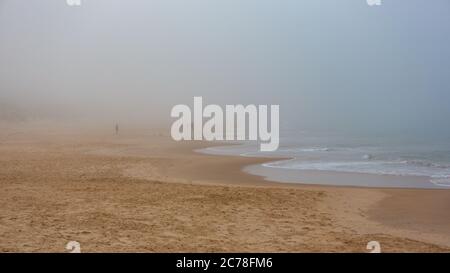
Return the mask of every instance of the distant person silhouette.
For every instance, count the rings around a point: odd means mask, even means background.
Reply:
[[[115,132],[117,136],[119,133],[119,126],[117,123],[115,126]]]

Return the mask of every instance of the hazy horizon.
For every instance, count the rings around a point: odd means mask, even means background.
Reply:
[[[281,126],[309,130],[341,131],[374,134],[386,133],[436,137],[450,137],[450,50],[450,3],[445,0],[426,1],[412,0],[384,0],[381,6],[369,7],[364,0],[341,1],[325,0],[286,1],[238,0],[217,1],[197,0],[184,1],[168,0],[143,1],[135,0],[82,0],[82,7],[70,7],[62,0],[0,0],[0,119],[8,119],[13,115],[42,118],[85,119],[101,123],[126,122],[153,125],[170,124],[170,108],[176,104],[192,104],[194,96],[203,96],[205,103],[223,104],[280,104]]]

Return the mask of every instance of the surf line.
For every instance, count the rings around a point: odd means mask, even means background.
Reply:
[[[171,118],[179,118],[173,122],[171,129],[171,136],[175,141],[188,140],[204,140],[208,141],[221,140],[231,141],[236,140],[241,141],[245,140],[260,141],[260,151],[274,151],[278,149],[279,145],[279,105],[270,105],[270,125],[269,118],[268,105],[257,105],[251,104],[246,106],[240,105],[225,105],[225,115],[221,106],[215,104],[211,104],[203,107],[203,97],[194,97],[194,108],[193,113],[188,105],[180,104],[174,106],[171,111]],[[204,119],[207,119],[204,124]]]

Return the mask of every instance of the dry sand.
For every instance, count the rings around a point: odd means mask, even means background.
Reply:
[[[0,133],[0,252],[65,252],[66,242],[73,240],[80,242],[82,252],[326,252],[366,252],[367,241],[379,240],[383,252],[450,252],[450,190],[420,190],[331,187],[317,187],[269,182],[260,177],[241,172],[243,166],[268,161],[263,159],[196,154],[193,150],[212,143],[187,142],[177,143],[166,136],[134,133],[116,136],[103,133],[79,133],[54,131],[39,132],[27,129],[6,127]]]

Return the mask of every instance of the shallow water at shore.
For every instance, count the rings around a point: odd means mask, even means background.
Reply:
[[[393,139],[386,140],[380,139],[349,138],[339,137],[314,137],[308,136],[303,138],[285,139],[280,148],[275,152],[269,153],[259,152],[255,143],[244,142],[238,145],[232,145],[207,148],[199,151],[203,153],[223,155],[236,155],[254,157],[264,157],[285,158],[284,160],[278,160],[260,165],[249,166],[243,169],[249,173],[262,176],[271,181],[328,185],[372,187],[450,189],[450,145],[445,142],[403,142]]]

